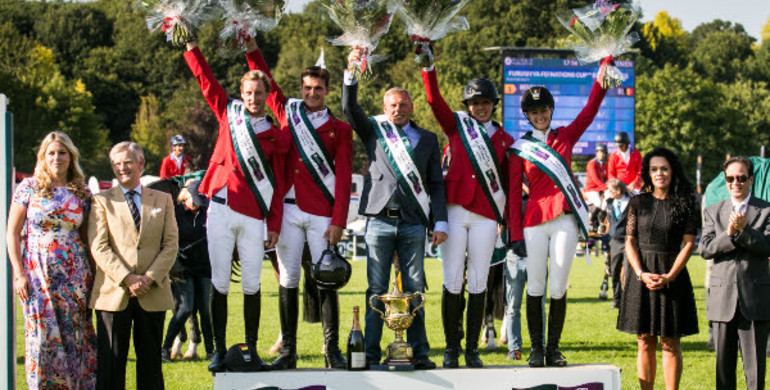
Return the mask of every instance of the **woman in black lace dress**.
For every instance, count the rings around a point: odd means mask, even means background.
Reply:
[[[691,281],[685,266],[694,249],[696,232],[700,223],[694,192],[676,155],[668,149],[656,148],[644,157],[642,170],[643,192],[630,200],[628,207],[626,247],[626,256],[632,268],[626,275],[625,286],[617,324],[619,330],[637,335],[638,346],[637,369],[641,389],[653,389],[656,369],[656,348],[659,335],[661,340],[663,376],[667,389],[678,389],[682,370],[681,337],[698,333],[696,308]]]

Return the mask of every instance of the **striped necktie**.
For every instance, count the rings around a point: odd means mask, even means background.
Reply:
[[[135,202],[134,201],[134,195],[138,194],[135,190],[130,190],[125,193],[126,200],[132,216],[137,232],[138,232],[140,228],[141,218],[139,211]]]

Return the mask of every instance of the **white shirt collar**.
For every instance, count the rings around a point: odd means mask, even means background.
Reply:
[[[498,129],[493,123],[491,120],[484,123],[483,122],[483,127],[484,127],[487,133],[490,138],[495,134]]]
[[[140,197],[142,193],[142,185],[140,184],[134,188],[133,191],[135,191]],[[125,188],[121,185],[118,186],[121,188],[123,194],[125,195],[131,189],[127,189]]]
[[[267,130],[271,129],[271,123],[267,120],[267,116],[257,117],[249,115],[249,117],[254,133],[258,134]]]
[[[746,198],[739,202],[734,199],[731,196],[731,201],[733,206],[733,210],[745,210],[751,197],[750,193]]]
[[[532,131],[532,136],[536,139],[542,142],[547,144],[547,142],[548,136],[551,131],[551,129],[546,130],[548,131],[542,132],[536,129]]]
[[[624,152],[619,149],[617,149],[623,159],[623,160],[626,164],[629,161],[631,152],[631,147],[629,146],[626,150],[625,152]]]
[[[328,108],[324,107],[324,109],[315,112],[311,112],[306,110],[305,113],[307,117],[315,128],[319,127],[328,121],[330,117],[329,113]]]

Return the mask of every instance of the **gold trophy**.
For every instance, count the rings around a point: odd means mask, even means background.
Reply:
[[[381,317],[386,323],[389,328],[395,331],[395,339],[387,348],[387,356],[383,363],[385,369],[392,370],[413,370],[415,362],[412,347],[403,338],[403,332],[410,327],[417,312],[424,306],[425,300],[424,294],[420,292],[410,293],[403,293],[398,285],[397,279],[394,279],[393,286],[394,287],[390,294],[381,296],[377,295],[371,296],[369,302],[371,309],[380,314]],[[420,305],[410,312],[410,302],[419,295],[421,299]],[[381,301],[385,306],[385,313],[379,310],[375,306],[375,299]]]

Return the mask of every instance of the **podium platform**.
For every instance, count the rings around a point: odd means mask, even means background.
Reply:
[[[414,389],[425,390],[453,389],[474,390],[500,390],[523,389],[549,384],[553,384],[562,388],[599,390],[621,390],[620,368],[610,365],[592,364],[590,365],[573,365],[562,368],[531,368],[527,366],[490,366],[479,369],[460,368],[456,369],[446,369],[438,368],[433,370],[405,372],[328,370],[322,369],[306,369],[253,373],[219,373],[214,377],[214,390],[250,390],[270,387],[286,390],[316,386],[330,390],[359,390],[363,389],[404,390]],[[591,386],[583,386],[591,383],[596,384]]]

